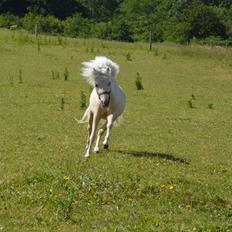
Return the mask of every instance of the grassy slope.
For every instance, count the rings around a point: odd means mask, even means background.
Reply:
[[[229,231],[232,227],[231,222],[232,218],[231,147],[232,111],[231,107],[232,95],[231,89],[232,79],[232,52],[228,50],[203,48],[198,46],[186,47],[166,44],[156,44],[153,52],[147,52],[147,44],[131,44],[93,40],[62,39],[54,37],[40,37],[40,46],[31,35],[0,30],[0,177],[0,230],[7,231],[163,231]],[[80,108],[80,92],[84,91],[89,95],[89,86],[82,79],[79,73],[81,62],[92,58],[96,55],[105,55],[120,64],[121,70],[118,81],[127,94],[127,107],[123,123],[113,129],[110,144],[110,152],[102,151],[98,156],[93,155],[88,161],[84,159],[86,132],[86,125],[78,125],[74,118],[80,118],[84,112]],[[138,92],[135,88],[136,71],[143,77],[144,90]],[[69,81],[62,80],[65,67],[70,71]],[[52,80],[51,70],[60,72],[60,79]],[[60,97],[65,97],[65,110],[60,109]],[[187,102],[192,99],[192,93],[196,99],[192,101],[195,108],[190,109]],[[19,84],[19,70],[22,70],[23,83]],[[129,51],[133,61],[126,61],[126,55]],[[213,104],[213,109],[208,108],[208,104]],[[64,180],[63,176],[68,176],[70,180]]]

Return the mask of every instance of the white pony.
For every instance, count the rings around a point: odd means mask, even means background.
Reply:
[[[90,103],[80,123],[88,122],[88,137],[85,157],[89,157],[90,153],[91,147],[93,143],[97,128],[100,119],[104,119],[105,121],[103,126],[99,129],[97,137],[96,144],[94,150],[95,154],[99,152],[99,145],[100,139],[103,134],[105,130],[107,130],[105,138],[103,144],[105,149],[108,149],[108,143],[111,130],[114,122],[119,116],[123,114],[125,107],[125,103],[126,97],[120,86],[117,85],[115,78],[119,71],[119,66],[115,63],[105,57],[98,56],[88,62],[82,62],[83,66],[82,73],[83,77],[94,87],[90,96]]]

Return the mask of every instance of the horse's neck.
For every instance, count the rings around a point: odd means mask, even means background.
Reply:
[[[116,89],[120,89],[120,87],[116,81],[117,80],[113,80],[112,83],[115,88]]]
[[[117,94],[119,87],[117,83],[115,82],[117,81],[112,81],[111,87],[112,85],[111,90],[112,95],[113,97],[116,93]]]
[[[112,96],[113,101],[117,102],[122,100],[123,97],[124,99],[124,95],[125,95],[123,91],[119,85],[115,82],[112,84],[111,94],[111,98]]]

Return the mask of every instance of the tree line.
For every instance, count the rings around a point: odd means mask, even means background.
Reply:
[[[56,34],[60,34],[75,37],[94,37],[111,40],[130,41],[148,41],[151,30],[153,35],[153,41],[172,41],[182,43],[188,43],[193,39],[213,43],[232,45],[232,0],[64,0],[0,0],[0,26],[12,28],[22,28],[29,31],[33,30],[36,23],[41,32]]]

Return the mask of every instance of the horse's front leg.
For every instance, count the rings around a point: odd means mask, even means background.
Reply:
[[[107,149],[108,149],[109,145],[108,144],[110,133],[111,130],[113,126],[113,116],[112,114],[108,116],[107,119],[107,130],[105,138],[103,142],[104,148]]]
[[[87,141],[86,150],[88,148],[90,140],[91,133],[92,131],[93,118],[93,114],[91,111],[90,114],[88,125],[88,134]]]
[[[88,142],[85,156],[86,158],[89,157],[92,144],[93,144],[94,138],[96,133],[97,125],[100,119],[98,115],[96,114],[93,115],[92,128],[91,133],[89,138],[89,142]]]
[[[96,143],[94,150],[95,153],[98,153],[99,151],[99,145],[101,137],[106,129],[106,125],[107,125],[105,122],[101,129],[99,129],[97,138]]]

